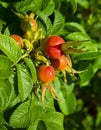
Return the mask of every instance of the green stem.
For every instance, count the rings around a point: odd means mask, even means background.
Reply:
[[[23,59],[28,56],[28,53],[26,53],[20,57],[11,67],[11,68],[15,66],[16,66],[17,63],[22,59]]]

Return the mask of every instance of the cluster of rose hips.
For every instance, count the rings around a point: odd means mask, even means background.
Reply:
[[[67,66],[68,62],[68,59],[70,63],[69,64],[70,66],[71,62],[69,55],[68,56],[64,55],[63,50],[62,52],[61,46],[65,43],[64,39],[59,36],[53,36],[55,35],[48,37],[44,45],[44,49],[47,55],[48,57],[49,55],[49,57],[53,63],[54,67],[58,70],[65,70]]]
[[[57,98],[57,93],[56,93],[54,88],[51,85],[51,81],[53,81],[56,75],[56,71],[60,71],[63,72],[65,78],[65,71],[71,72],[72,74],[72,63],[69,55],[65,55],[62,50],[62,45],[66,43],[65,42],[63,38],[59,36],[54,35],[48,36],[43,42],[42,40],[43,37],[41,32],[42,31],[38,30],[38,26],[33,14],[28,15],[24,16],[19,16],[22,18],[21,23],[21,28],[23,32],[23,36],[22,37],[16,34],[12,34],[11,36],[21,48],[25,48],[23,49],[28,51],[25,51],[29,54],[32,59],[37,61],[38,59],[38,64],[36,65],[37,71],[38,79],[41,83],[42,91],[42,101],[44,101],[44,97],[46,92],[47,87],[51,93],[54,97],[55,98]],[[34,59],[33,58],[32,54],[34,55]],[[40,58],[40,63],[39,61]],[[40,42],[41,40],[42,42]]]

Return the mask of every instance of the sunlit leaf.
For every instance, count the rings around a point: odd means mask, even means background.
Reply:
[[[55,35],[59,33],[59,30],[60,32],[62,28],[63,30],[64,24],[64,18],[60,12],[56,10],[54,13],[54,19],[52,31],[52,34],[56,34]]]
[[[77,0],[70,0],[71,3],[73,8],[73,13],[75,13],[77,9]]]
[[[61,7],[61,1],[59,0],[53,0],[55,4],[55,8],[58,9]]]
[[[0,126],[0,130],[8,130],[2,123]]]
[[[98,46],[99,48],[98,44],[91,40],[89,36],[87,34],[80,32],[72,32],[74,33],[70,33],[70,34],[66,36],[67,42],[68,44],[68,38],[70,41],[71,39],[73,43],[73,40],[75,44],[75,42],[79,43],[81,43],[76,46],[76,47],[80,49],[81,47],[83,50],[83,52],[84,50],[86,54],[88,52],[89,54],[89,51],[96,52],[98,51]]]
[[[20,1],[15,4],[15,9],[19,12],[24,13],[28,11],[34,11],[34,12],[40,9],[41,8],[42,0],[23,0],[25,1]]]
[[[11,86],[11,91],[8,104],[9,104],[8,107],[9,108],[13,107],[14,106],[21,101],[20,100],[20,99],[17,92],[17,78],[15,81],[16,75],[12,73],[12,74],[8,79]],[[16,83],[15,84],[15,82],[16,82]]]
[[[79,61],[82,60],[89,60],[97,58],[100,58],[101,56],[101,52],[95,52],[91,51],[93,52],[87,52],[77,53],[72,56],[73,58],[74,59]]]
[[[47,129],[46,125],[44,121],[40,120],[38,123],[37,130],[47,130]]]
[[[12,89],[10,84],[8,80],[0,80],[0,112],[6,109],[9,104],[9,99],[11,95],[11,89]]]
[[[80,0],[77,0],[77,3],[81,6],[87,9],[89,7],[89,3],[88,0],[82,0],[84,1]]]
[[[83,33],[85,33],[85,29],[84,28],[81,24],[74,22],[68,22],[66,23],[65,24],[65,29],[75,31],[79,31]]]
[[[37,130],[38,124],[39,126],[38,122],[35,122],[31,124],[27,130]],[[40,130],[40,129],[39,128],[39,130]]]
[[[54,0],[50,0],[48,4],[44,9],[42,12],[46,15],[48,16],[52,14],[54,10],[55,6],[54,2],[52,1]]]
[[[21,64],[18,64],[17,67],[17,72],[18,84],[18,88],[19,96],[22,102],[23,101],[29,96],[29,95],[33,87],[33,80],[30,74],[28,69],[25,65]]]
[[[41,117],[40,121],[37,123],[32,123],[32,125],[27,129],[30,130],[48,130],[46,129],[51,130],[58,129],[59,130],[63,130],[63,115],[60,113],[53,111],[46,111]]]
[[[37,74],[35,66],[31,59],[27,58],[24,59],[24,60],[27,65],[29,68],[33,79],[33,83],[35,83],[37,79]]]
[[[79,32],[74,32],[69,34],[66,36],[67,41],[69,39],[70,40],[77,41],[90,40],[92,39],[89,37],[90,36],[85,33]]]
[[[50,35],[52,32],[52,23],[48,16],[40,11],[38,11],[37,14],[40,18],[42,22],[40,23],[44,25],[43,26],[46,32],[46,35]]]
[[[5,8],[7,8],[9,5],[9,3],[2,1],[0,1],[0,4]]]
[[[76,102],[76,98],[72,91],[74,84],[72,83],[69,85],[66,84],[62,81],[57,78],[54,80],[54,85],[55,89],[58,94],[60,100],[58,102],[60,108],[63,114],[68,115],[69,115],[75,111],[77,103]]]
[[[28,101],[21,104],[21,105],[17,107],[17,108],[13,113],[10,118],[10,122],[9,120],[10,125],[14,128],[28,128],[32,123],[37,122],[38,122],[38,121],[44,112],[43,108],[39,106],[34,106],[34,102],[32,101]]]
[[[0,35],[0,50],[2,50],[8,57],[12,62],[15,62],[21,57],[22,53],[21,49],[18,45],[13,39],[8,36],[1,34]]]
[[[64,129],[63,126],[63,117],[64,117],[62,113],[57,112],[53,111],[48,112],[44,113],[44,116],[43,114],[42,119],[45,123],[47,129],[50,130],[54,130],[58,129],[59,130],[63,130]]]
[[[86,71],[80,74],[80,86],[83,86],[81,87],[88,85],[91,79],[94,74],[93,65],[89,65],[86,69]]]
[[[4,79],[9,77],[11,74],[10,68],[12,63],[8,58],[9,57],[3,56],[5,55],[0,55],[0,79]]]
[[[100,58],[96,58],[95,63],[93,65],[94,72],[96,73],[98,69],[99,70],[101,67],[101,56]]]

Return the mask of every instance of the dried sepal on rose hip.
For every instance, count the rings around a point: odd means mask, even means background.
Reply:
[[[23,42],[22,37],[16,34],[12,34],[11,37],[16,41],[18,45],[22,48],[24,47],[24,43]]]
[[[53,59],[55,59],[59,58],[62,54],[61,45],[65,43],[64,39],[59,36],[53,35],[51,36],[49,36],[46,40],[44,46],[44,50],[47,56],[48,56]]]
[[[86,70],[79,71],[75,70],[72,66],[72,62],[70,58],[70,56],[68,56],[67,59],[67,64],[66,71],[70,73],[70,74],[74,79],[78,79],[75,77],[75,74],[79,74],[86,71]]]
[[[65,71],[69,72],[71,76],[75,79],[76,79],[75,74],[79,74],[85,71],[86,70],[80,71],[78,71],[73,68],[72,63],[71,57],[68,55],[66,55],[67,65],[65,69]]]
[[[72,67],[72,63],[71,59],[69,55],[65,56],[67,55],[61,55],[60,57],[56,59],[52,59],[51,61],[53,66],[54,66],[56,70],[61,71],[63,73],[64,81],[67,82],[66,76],[66,72],[69,72],[71,76],[75,78],[74,74],[77,73],[79,73],[79,71],[74,70]]]
[[[56,93],[54,88],[52,88],[54,87],[50,85],[50,82],[54,80],[55,76],[55,68],[54,70],[53,66],[49,65],[41,65],[38,69],[38,78],[42,83],[42,87],[41,85],[42,89],[42,103],[44,103],[44,99],[46,92],[47,87],[54,98],[57,97],[57,93]]]

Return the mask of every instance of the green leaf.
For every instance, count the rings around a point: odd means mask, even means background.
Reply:
[[[72,83],[68,85],[63,82],[64,81],[59,80],[59,78],[56,78],[54,81],[54,83],[55,89],[59,96],[60,100],[58,102],[60,108],[63,114],[68,115],[72,114],[75,110],[76,109],[76,105],[77,105],[75,96],[72,91],[73,89],[74,84]]]
[[[10,36],[10,32],[9,27],[6,27],[4,31],[4,35]]]
[[[73,13],[75,13],[77,9],[77,0],[70,0],[71,3],[73,8]]]
[[[43,13],[48,16],[52,14],[54,10],[55,6],[54,2],[52,1],[54,0],[50,0],[47,6],[46,6],[42,12]]]
[[[20,57],[21,57],[22,53],[21,49],[18,45],[11,37],[1,34],[0,35],[0,50],[4,52],[12,62],[17,62]]]
[[[2,111],[0,114],[0,126],[4,120],[3,113]]]
[[[49,4],[50,0],[46,1],[48,0],[42,0],[41,10],[44,10],[47,6]]]
[[[11,93],[9,99],[9,103],[8,108],[10,108],[14,106],[15,105],[20,102],[20,99],[18,95],[16,94],[18,94],[17,91],[17,82],[16,75],[17,74],[13,73],[12,74],[8,79],[9,82],[11,86]]]
[[[80,76],[80,85],[81,87],[87,86],[90,82],[92,78],[95,74],[101,68],[101,58],[97,58],[96,60],[95,59],[93,65],[91,64],[91,62],[87,65],[87,63],[86,63],[87,66],[85,68],[84,63],[80,65],[81,68],[79,69],[82,70],[82,67],[83,67],[83,69],[86,69],[87,70],[82,73],[79,76]],[[84,67],[83,66],[84,66]]]
[[[55,110],[55,107],[54,107],[54,101],[53,98],[51,94],[48,90],[46,91],[45,99],[44,99],[44,107],[47,108],[48,110]],[[42,105],[42,95],[38,95],[36,96],[36,94],[35,93],[33,97],[34,97],[34,101],[36,105],[40,105],[41,106]],[[37,97],[38,96],[38,97]]]
[[[49,111],[45,112],[41,117],[41,119],[38,123],[34,123],[27,129],[30,130],[53,130],[58,129],[59,130],[63,130],[63,115],[60,113],[53,111]]]
[[[61,113],[55,112],[55,110],[49,108],[49,109],[43,106],[38,103],[35,102],[35,98],[34,100],[30,99],[32,100],[29,100],[21,104],[15,109],[10,118],[9,123],[11,127],[16,128],[29,128],[26,130],[37,130],[37,128],[42,127],[42,123],[40,126],[40,121],[43,121],[44,122],[44,126],[48,127],[46,128],[50,130],[53,129],[51,128],[55,129],[57,125],[58,130],[63,130],[63,115]],[[50,125],[51,123],[51,127]]]
[[[74,22],[69,22],[65,23],[65,29],[69,30],[72,31],[70,30],[74,31],[78,31],[79,33],[79,31],[83,33],[85,33],[85,30],[83,26],[78,23]]]
[[[45,123],[41,120],[38,122],[37,130],[47,130]]]
[[[33,83],[36,83],[37,79],[37,74],[35,66],[32,60],[28,58],[24,58],[24,60],[26,64],[29,68],[33,79]]]
[[[0,130],[7,130],[7,129],[3,123],[5,123],[4,115],[3,111],[1,114],[0,112]]]
[[[96,73],[98,69],[99,70],[101,67],[101,57],[96,59],[94,64],[93,65],[94,72]]]
[[[8,105],[7,109],[10,108],[20,102],[20,99],[18,99],[17,93],[15,89],[16,89],[14,85],[15,85],[15,78],[13,74],[8,78],[8,80],[10,84],[11,89],[10,87],[11,91],[9,98]]]
[[[72,32],[74,33],[70,33],[70,34],[66,36],[66,40],[67,39],[75,41],[80,41],[87,40],[91,40],[89,36],[87,34],[80,32]]]
[[[41,120],[38,121],[40,122],[35,122],[31,124],[31,126],[26,130],[47,130],[45,123]]]
[[[87,34],[80,32],[73,32],[75,33],[70,33],[70,34],[66,36],[66,40],[68,41],[69,40],[67,39],[72,40],[75,42],[77,42],[77,41],[81,43],[79,44],[78,44],[77,48],[80,49],[78,48],[82,48],[84,52],[85,51],[87,51],[83,53],[86,54],[84,53],[89,53],[89,51],[94,52],[98,52],[98,46],[99,48],[100,44],[96,43],[90,39],[90,38]],[[79,55],[78,53],[77,55]]]
[[[44,106],[42,106],[41,96],[40,94],[40,99],[38,94],[38,98],[34,93],[33,98],[34,96],[34,102],[35,106],[39,105],[37,106],[41,105],[39,106],[45,108],[45,110],[51,111],[55,111],[54,105],[54,101],[52,97],[52,96],[48,90],[46,93],[46,94],[44,102]],[[41,117],[40,118],[38,121],[34,122],[29,126],[28,130],[45,130],[46,128],[45,122],[41,121],[43,120],[43,116]]]
[[[28,130],[53,130],[58,129],[59,130],[63,130],[63,114],[59,113],[60,112],[51,111],[47,111],[45,112],[41,115],[41,116],[39,121],[37,122],[32,123],[30,127],[29,126]]]
[[[9,5],[9,3],[2,1],[0,1],[0,5],[1,5],[5,8],[7,8]]]
[[[90,81],[94,74],[93,65],[90,64],[86,69],[88,70],[84,72],[79,75],[80,77],[80,86],[83,86],[81,87],[88,85]]]
[[[51,94],[47,89],[44,102],[44,106],[49,110],[55,110],[53,97],[52,96]]]
[[[55,7],[57,10],[60,9],[61,5],[61,1],[59,0],[53,0],[55,4]]]
[[[22,0],[24,1],[20,1],[15,4],[15,8],[18,12],[25,13],[29,11],[31,11],[35,12],[41,8],[42,0]]]
[[[0,130],[9,130],[2,124],[0,124]]]
[[[28,69],[25,65],[21,64],[18,64],[17,67],[17,72],[18,84],[18,88],[19,96],[22,102],[23,101],[29,96],[29,95],[33,87],[33,80],[30,74]]]
[[[83,1],[81,0],[77,0],[77,3],[84,8],[87,9],[89,8],[89,4],[88,0],[83,0]]]
[[[9,104],[9,100],[11,93],[11,86],[8,80],[6,79],[4,80],[0,80],[0,112],[4,111],[7,107]]]
[[[35,122],[31,124],[27,130],[37,130],[38,122]],[[39,128],[39,130],[40,130],[40,129]]]
[[[58,33],[62,30],[60,29],[63,29],[64,25],[64,18],[60,12],[56,10],[54,13],[54,19],[53,23],[52,34],[56,34],[54,35],[60,34]]]
[[[42,119],[45,123],[48,130],[63,130],[63,116],[64,118],[63,114],[62,114],[58,112],[53,111],[49,111],[49,112],[44,113],[41,118],[42,118]]]
[[[9,121],[10,125],[14,128],[28,128],[32,123],[36,123],[34,124],[37,125],[38,121],[45,111],[41,106],[34,105],[34,101],[27,101],[18,106],[11,116]]]
[[[9,77],[11,74],[10,68],[12,63],[8,58],[9,57],[3,56],[5,55],[0,55],[0,79],[4,79]]]
[[[101,56],[101,52],[81,52],[83,53],[79,53],[72,55],[72,58],[75,60],[79,60],[77,61],[84,60],[91,60],[96,58],[100,58]],[[91,47],[93,47],[92,45]]]
[[[43,13],[40,11],[38,11],[37,14],[40,18],[41,20],[42,25],[43,23],[44,28],[41,29],[44,30],[45,28],[46,34],[45,33],[43,34],[48,35],[52,33],[52,25],[51,21],[48,16]]]

